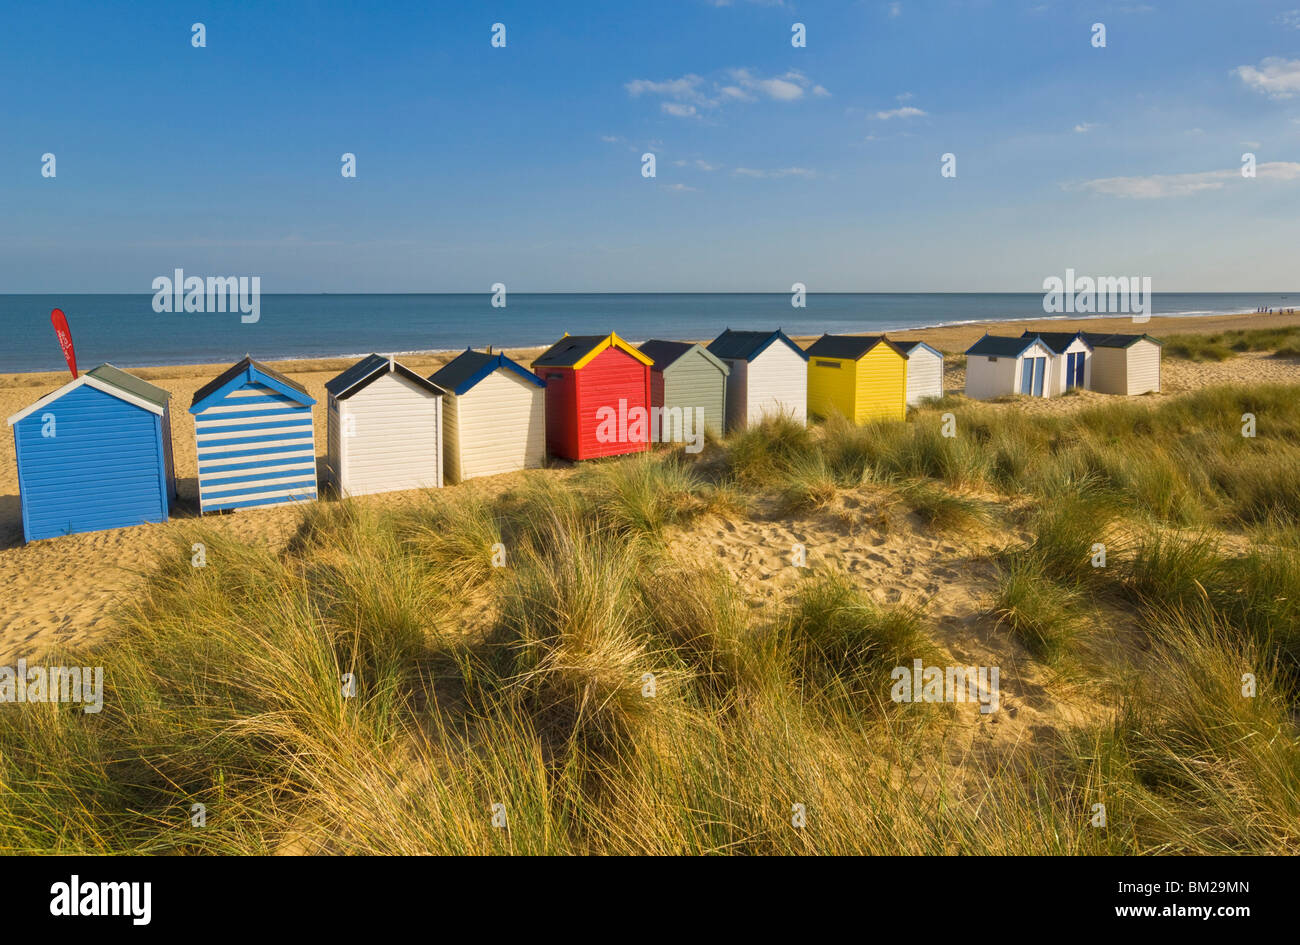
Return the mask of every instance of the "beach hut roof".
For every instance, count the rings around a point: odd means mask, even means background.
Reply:
[[[883,335],[860,336],[824,334],[807,349],[807,356],[849,360],[857,360],[882,343],[906,359],[908,353]]]
[[[1023,336],[1018,338],[1012,337],[995,336],[987,334],[964,352],[968,355],[1017,357],[1037,343],[1042,343],[1037,335]]]
[[[1083,340],[1086,345],[1092,346],[1087,333],[1081,331],[1073,332],[1038,332],[1024,331],[1021,338],[1039,337],[1054,354],[1063,354],[1076,339]]]
[[[1159,346],[1163,346],[1163,342],[1146,334],[1096,334],[1084,332],[1085,339],[1094,347],[1119,348],[1126,348],[1137,342],[1144,339]]]
[[[163,414],[170,396],[168,392],[105,363],[58,388],[12,416],[8,417],[8,424],[12,426],[34,412],[81,386],[89,386],[159,415]]]
[[[445,392],[441,387],[422,377],[415,372],[397,362],[391,357],[371,354],[333,378],[325,384],[326,391],[336,399],[346,399],[364,388],[389,372],[395,373],[441,397]]]
[[[911,353],[918,348],[922,348],[929,351],[939,357],[943,358],[943,353],[922,341],[901,341],[896,343],[897,347],[910,357]]]
[[[109,363],[104,363],[86,372],[97,378],[165,409],[171,396],[169,392],[122,370]]]
[[[249,382],[258,382],[305,406],[315,405],[315,401],[302,385],[247,356],[194,393],[189,413],[196,414],[207,406],[207,401],[221,399],[228,391]]]
[[[430,376],[429,381],[458,396],[462,395],[498,369],[505,369],[513,372],[538,387],[546,387],[545,382],[513,360],[500,353],[479,352],[469,348]]]
[[[639,351],[614,333],[607,335],[572,336],[567,334],[533,362],[533,367],[568,367],[576,370],[582,368],[604,350],[611,347],[618,348],[644,364],[649,365],[653,363],[652,359]]]
[[[808,355],[779,329],[773,332],[755,331],[734,331],[728,328],[707,346],[707,350],[719,358],[730,360],[742,360],[749,361],[755,359],[773,343],[781,341],[807,361]]]
[[[730,368],[714,354],[704,347],[695,343],[656,339],[651,339],[639,346],[639,350],[654,360],[653,369],[663,371],[689,352],[697,348],[703,356],[726,374],[730,374]]]

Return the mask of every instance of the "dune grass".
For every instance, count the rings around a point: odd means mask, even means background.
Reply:
[[[565,476],[539,470],[502,495],[447,489],[393,510],[346,502],[312,505],[283,552],[196,530],[162,553],[143,591],[120,612],[116,636],[91,652],[51,654],[50,661],[105,666],[104,712],[33,703],[0,710],[0,853],[1004,854],[1299,853],[1300,555],[1292,446],[1300,429],[1300,399],[1293,388],[1213,390],[1152,406],[1119,404],[1030,421],[978,405],[954,406],[957,436],[944,436],[938,409],[920,408],[905,423],[807,428],[775,420],[727,440],[719,475],[672,450],[586,466]],[[989,526],[1020,537],[995,556],[987,646],[1009,634],[1024,651],[1004,653],[1004,679],[1022,659],[1057,665],[1072,658],[1082,637],[1117,636],[1101,612],[1126,614],[1141,642],[1093,682],[1122,694],[1092,721],[1064,723],[1051,740],[1013,738],[977,752],[957,750],[974,708],[890,703],[890,671],[898,666],[971,662],[938,642],[935,616],[917,602],[892,604],[850,575],[819,567],[763,599],[725,569],[679,555],[702,516],[739,517],[759,492],[786,497],[797,514],[813,514],[840,493],[862,487],[895,495],[932,531]],[[1257,438],[1240,437],[1242,412],[1258,416]],[[192,567],[192,542],[206,544],[207,566]],[[1107,827],[1091,826],[1096,803],[1105,804]],[[205,805],[206,826],[193,827],[194,804]]]

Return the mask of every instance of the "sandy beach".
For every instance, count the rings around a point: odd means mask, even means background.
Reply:
[[[196,524],[197,517],[193,426],[187,411],[193,392],[229,365],[207,364],[130,369],[172,394],[172,439],[180,499],[169,523],[79,534],[23,545],[12,433],[0,438],[0,659],[20,656],[33,657],[58,646],[91,644],[104,633],[112,608],[128,597],[155,555],[171,538]],[[1154,318],[1139,327],[1124,319],[1039,320],[957,325],[891,334],[894,338],[923,340],[947,354],[959,354],[985,333],[1019,335],[1024,329],[1142,331],[1161,339],[1185,332],[1203,333],[1238,328],[1266,328],[1300,324],[1300,315],[1251,315]],[[1195,363],[1165,358],[1162,398],[1222,383],[1300,383],[1300,361],[1245,354],[1221,363]],[[280,508],[206,517],[203,525],[246,541],[283,545],[293,533],[300,509]],[[322,462],[325,449],[325,382],[353,362],[349,359],[269,362],[302,384],[318,401],[313,411],[318,456]],[[66,373],[0,375],[0,415],[11,415],[68,380]],[[1002,405],[1004,410],[1067,411],[1111,398],[1084,391],[1076,396]],[[403,363],[427,376],[451,358],[452,354],[404,356]],[[965,375],[959,362],[948,365],[944,386],[950,392],[962,390]],[[542,349],[505,349],[508,354],[527,365]],[[394,493],[363,500],[387,503],[409,501],[409,493]],[[805,346],[814,339],[800,336],[796,340]],[[455,488],[495,487],[487,483]]]

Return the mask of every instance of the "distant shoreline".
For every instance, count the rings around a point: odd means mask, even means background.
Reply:
[[[1145,323],[1134,323],[1129,316],[1052,316],[987,320],[966,320],[888,331],[890,337],[906,340],[923,340],[949,355],[959,355],[985,333],[1016,335],[1038,323],[1045,330],[1094,330],[1099,322],[1122,322],[1125,327],[1113,326],[1120,333],[1146,333],[1158,337],[1182,333],[1203,333],[1244,328],[1259,328],[1300,325],[1300,312],[1293,315],[1251,313],[1154,315]],[[290,373],[337,372],[372,352],[285,358],[253,350],[253,357]],[[199,373],[217,374],[232,362],[189,362],[181,363],[156,363],[147,365],[117,364],[146,378],[179,377]],[[411,367],[431,372],[465,349],[463,347],[402,351],[381,351],[412,362]],[[59,383],[69,375],[64,371],[0,372],[0,387],[23,387]],[[492,347],[527,365],[545,349],[547,345],[496,345]],[[791,336],[805,346],[819,335],[796,333]],[[79,367],[89,368],[98,363],[83,358]],[[647,339],[627,339],[638,344]],[[707,343],[710,339],[695,339],[687,339]]]

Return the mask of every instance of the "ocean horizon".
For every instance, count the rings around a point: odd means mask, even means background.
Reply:
[[[402,355],[487,347],[510,348],[548,346],[563,334],[603,334],[613,330],[629,340],[711,338],[725,329],[782,329],[791,335],[887,332],[990,321],[1087,317],[1044,313],[1042,293],[808,293],[805,308],[792,307],[790,293],[739,292],[585,293],[510,293],[503,308],[493,307],[491,293],[262,293],[258,321],[244,324],[239,312],[197,313],[154,312],[152,294],[0,294],[0,374],[63,370],[63,356],[50,322],[50,310],[59,307],[66,313],[81,367],[108,361],[123,367],[233,362],[248,353],[261,360],[357,357],[373,352]],[[1155,293],[1152,298],[1151,315],[1205,316],[1298,306],[1300,291],[1256,293]]]

